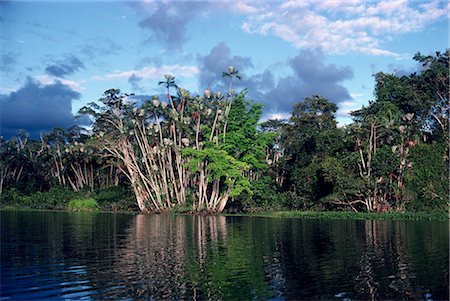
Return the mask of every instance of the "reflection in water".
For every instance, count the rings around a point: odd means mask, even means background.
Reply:
[[[364,221],[365,235],[365,244],[363,249],[359,258],[359,273],[355,279],[354,296],[359,299],[375,300],[386,299],[426,299],[434,294],[438,295],[442,293],[438,291],[433,292],[431,287],[424,285],[418,285],[416,274],[425,272],[417,268],[414,270],[411,262],[415,259],[411,256],[422,257],[426,262],[427,258],[427,254],[414,253],[408,252],[407,246],[408,240],[415,232],[409,233],[407,231],[412,229],[407,226],[413,222],[386,221]],[[428,254],[430,259],[437,255],[434,254]],[[449,272],[444,267],[444,275]],[[444,263],[449,261],[442,257]],[[434,253],[438,250],[431,250]]]
[[[139,215],[134,219],[134,227],[131,226],[125,248],[119,250],[115,257],[119,258],[114,269],[118,271],[116,281],[121,281],[127,286],[127,290],[123,292],[135,297],[156,298],[167,298],[170,296],[177,296],[178,298],[184,294],[185,288],[172,285],[177,282],[177,276],[184,273],[183,265],[185,238],[184,232],[186,220],[180,219],[175,219],[171,216],[159,215],[149,218],[143,215]]]
[[[266,276],[267,282],[271,291],[277,296],[282,296],[285,289],[285,279],[283,271],[282,260],[282,254],[277,250],[270,256],[264,256],[264,269]]]
[[[448,222],[365,221],[280,219],[210,216],[133,215],[107,214],[83,214],[48,212],[5,212],[1,211],[1,264],[0,299],[90,299],[94,300],[117,299],[143,300],[176,299],[202,300],[206,299],[245,300],[256,299],[299,300],[322,299],[332,300],[429,299],[439,300],[448,298]]]
[[[116,255],[118,259],[113,268],[117,273],[115,277],[115,282],[124,284],[124,289],[114,291],[115,297],[127,297],[151,299],[194,299],[205,292],[198,290],[199,285],[188,271],[185,261],[190,257],[194,257],[199,270],[205,270],[209,255],[218,254],[218,242],[226,239],[227,230],[226,225],[226,218],[222,216],[214,216],[202,217],[198,216],[188,217],[182,216],[160,215],[149,216],[145,215],[139,215],[135,218],[133,227],[130,227],[127,240],[124,248],[119,249]],[[207,289],[206,294],[211,297],[211,291]]]

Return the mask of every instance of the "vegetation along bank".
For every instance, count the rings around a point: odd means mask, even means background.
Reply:
[[[223,92],[205,90],[203,95],[195,95],[177,86],[173,76],[167,75],[160,84],[165,86],[168,95],[163,99],[154,97],[145,101],[134,101],[133,94],[125,94],[115,88],[106,91],[103,97],[80,110],[80,115],[87,115],[93,120],[92,131],[75,126],[68,129],[54,129],[37,140],[30,139],[25,132],[19,132],[16,137],[0,141],[0,205],[47,209],[64,209],[90,205],[93,210],[156,212],[172,211],[217,213],[224,212],[308,211],[393,212],[447,212],[449,187],[449,50],[432,56],[415,55],[413,59],[423,65],[423,71],[405,76],[382,73],[375,74],[374,100],[367,106],[353,112],[353,123],[343,127],[337,127],[336,117],[337,105],[320,96],[313,95],[295,104],[289,120],[269,120],[261,123],[262,107],[246,97],[246,91],[233,91],[233,83],[241,78],[237,70],[230,66],[223,74],[229,81],[229,89]]]

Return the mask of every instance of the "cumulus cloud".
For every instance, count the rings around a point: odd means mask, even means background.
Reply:
[[[202,89],[210,87],[216,90],[223,90],[226,84],[222,76],[222,72],[226,71],[228,66],[232,66],[239,70],[241,73],[253,66],[250,57],[232,56],[231,51],[227,44],[222,42],[211,49],[210,53],[204,56],[199,55],[197,58],[200,68],[199,80],[200,88]]]
[[[225,9],[226,8],[230,9],[233,11],[240,13],[257,13],[261,10],[260,8],[260,4],[262,3],[256,3],[252,1],[225,1],[227,0],[221,2]]]
[[[352,100],[352,97],[347,89],[341,83],[353,77],[353,70],[347,66],[342,67],[326,63],[326,57],[320,49],[299,51],[297,55],[286,62],[291,71],[289,75],[278,78],[268,69],[260,73],[246,77],[252,70],[253,65],[250,58],[234,56],[228,46],[224,43],[220,43],[211,50],[209,54],[198,57],[200,69],[200,89],[211,87],[214,91],[227,89],[227,83],[221,76],[229,65],[236,67],[243,76],[242,81],[237,81],[233,84],[234,88],[248,88],[248,96],[258,102],[263,104],[267,116],[285,115],[291,111],[293,103],[301,101],[306,97],[314,95],[321,95],[336,103]]]
[[[52,64],[48,66],[47,66],[45,70],[47,74],[58,77],[62,77],[62,78],[66,76],[74,73],[81,69],[84,69],[85,67],[82,61],[77,57],[73,55],[67,55],[64,59],[58,60],[54,60]]]
[[[274,35],[292,44],[299,49],[321,48],[328,53],[340,54],[345,53],[359,53],[371,55],[396,57],[401,55],[383,48],[386,35],[394,35],[419,31],[432,22],[447,17],[450,12],[450,4],[443,0],[433,0],[424,2],[403,0],[383,1],[346,0],[339,1],[331,0],[318,1],[314,0],[295,1],[295,0],[257,2],[251,1],[227,1],[223,0],[211,1],[155,1],[149,0],[135,5],[140,11],[145,13],[146,17],[139,22],[140,27],[149,31],[151,35],[150,39],[161,41],[171,50],[180,50],[187,39],[187,31],[189,22],[198,16],[209,16],[213,14],[230,12],[242,16],[241,28],[245,32],[264,35]]]
[[[266,99],[266,105],[269,110],[285,112],[291,110],[293,103],[301,101],[306,97],[313,95],[320,95],[325,97],[331,101],[337,103],[351,99],[349,92],[342,84],[342,81],[353,78],[353,71],[349,66],[339,67],[333,64],[325,64],[325,56],[321,50],[315,50],[307,50],[299,51],[298,55],[288,61],[294,74],[280,78],[277,84],[265,95]]]
[[[49,131],[53,128],[57,127],[66,128],[74,124],[74,119],[71,111],[72,105],[72,101],[80,98],[81,94],[73,90],[68,86],[58,81],[48,85],[45,85],[29,77],[23,87],[16,91],[6,95],[0,95],[0,104],[2,109],[0,111],[0,135],[8,138],[16,134],[19,129],[24,129],[30,133],[34,138],[39,137],[39,133],[43,131]]]
[[[58,83],[60,83],[64,85],[77,92],[82,92],[83,88],[81,84],[85,82],[84,81],[80,82],[72,81],[73,80],[68,80],[64,78],[62,78],[46,75],[41,75],[33,77],[35,79],[40,83],[44,85],[50,85]]]
[[[439,0],[423,3],[414,1],[410,2],[404,0],[376,2],[355,0],[351,1],[329,1],[293,1],[275,2],[268,6],[262,6],[263,11],[248,14],[245,21],[241,26],[246,32],[267,35],[275,35],[299,48],[315,48],[319,47],[330,53],[360,53],[372,55],[397,56],[399,55],[383,48],[383,36],[413,32],[423,29],[427,24],[449,15],[449,6],[446,1]]]

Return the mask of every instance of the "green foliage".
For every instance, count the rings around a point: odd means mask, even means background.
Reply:
[[[428,103],[424,102],[417,98],[410,86],[411,85],[410,78],[407,76],[398,77],[394,75],[380,72],[375,75],[376,86],[375,87],[375,93],[378,102],[392,103],[404,113],[419,112],[425,114],[430,104],[428,99]]]
[[[35,209],[66,210],[70,201],[74,199],[80,199],[94,197],[97,201],[100,209],[106,211],[137,211],[138,209],[136,205],[135,197],[131,191],[127,188],[122,186],[117,187],[112,187],[105,189],[96,190],[95,192],[83,191],[75,192],[70,189],[63,187],[52,187],[49,191],[41,192],[40,191],[30,194],[25,194],[14,188],[6,189],[0,196],[0,206],[6,206],[21,207]]]
[[[0,194],[0,204],[3,206],[13,205],[17,206],[20,204],[23,197],[23,194],[15,188],[11,188],[4,190],[2,194]]]
[[[333,183],[326,180],[321,162],[327,157],[336,155],[346,149],[344,136],[342,130],[337,128],[337,124],[334,115],[337,110],[337,106],[324,98],[319,96],[315,96],[311,98],[307,98],[302,102],[294,105],[294,110],[289,124],[282,127],[282,143],[285,147],[288,173],[288,187],[296,196],[293,195],[289,198],[290,206],[298,208],[321,208],[322,205],[320,200],[331,193],[333,189]],[[295,199],[299,204],[292,204]]]
[[[257,212],[275,210],[279,210],[285,207],[285,200],[284,195],[280,192],[276,183],[272,176],[264,175],[251,183],[250,189],[252,193],[245,191],[233,200],[228,211],[229,212]]]
[[[72,211],[97,211],[100,209],[96,200],[91,198],[87,198],[89,199],[74,199],[69,202],[67,208]]]
[[[237,94],[232,88],[233,80],[241,79],[239,72],[231,66],[223,75],[230,83],[226,94],[205,90],[204,96],[195,96],[177,86],[171,74],[159,83],[167,89],[167,103],[155,97],[140,104],[132,103],[132,94],[123,94],[117,89],[107,90],[99,101],[81,109],[79,114],[93,117],[92,135],[87,135],[81,128],[55,129],[35,142],[23,131],[8,141],[0,140],[0,201],[2,206],[19,206],[44,209],[66,209],[71,199],[95,198],[102,210],[137,210],[137,200],[140,209],[171,208],[203,210],[202,201],[210,211],[223,210],[230,197],[230,211],[252,211],[288,209],[394,211],[411,210],[416,211],[433,210],[442,211],[448,209],[449,175],[448,169],[450,142],[448,138],[450,114],[449,101],[449,50],[426,56],[418,53],[413,58],[423,66],[420,72],[402,76],[380,72],[375,75],[374,100],[367,106],[353,112],[354,123],[338,129],[336,119],[337,105],[320,96],[313,95],[294,105],[291,118],[287,120],[270,120],[259,124],[263,107],[246,98],[246,91]],[[220,203],[220,209],[212,208]]]
[[[245,92],[239,94],[233,101],[228,120],[228,132],[226,136],[225,142],[221,145],[221,149],[225,150],[228,154],[241,161],[249,164],[252,169],[257,170],[262,170],[268,167],[264,160],[265,153],[264,150],[270,140],[271,136],[269,135],[257,132],[257,126],[262,114],[262,105],[253,103],[245,97],[246,92]]]
[[[376,83],[375,94],[378,102],[386,102],[394,104],[403,114],[409,113],[415,115],[411,122],[414,126],[416,131],[423,131],[428,134],[429,139],[443,142],[448,133],[449,125],[449,104],[448,100],[449,92],[449,52],[448,48],[444,53],[438,52],[433,56],[425,56],[419,53],[414,56],[414,59],[422,64],[424,70],[418,73],[414,73],[408,76],[399,77],[394,74],[376,73],[375,78]]]
[[[137,211],[139,210],[136,204],[135,196],[129,187],[121,185],[122,186],[113,186],[108,188],[97,190],[92,194],[92,197],[97,200],[99,206],[101,210],[108,211]]]
[[[206,176],[209,184],[214,180],[219,180],[224,182],[227,186],[232,187],[230,194],[231,197],[236,197],[245,191],[251,193],[249,180],[242,176],[242,172],[250,167],[246,163],[239,161],[227,154],[226,151],[214,148],[206,148],[201,150],[197,150],[192,148],[186,148],[182,150],[182,154],[187,160],[186,167],[193,173],[198,173],[200,164],[206,164]]]
[[[344,220],[348,219],[353,220],[433,220],[448,221],[448,214],[444,212],[433,212],[429,213],[425,212],[395,212],[379,213],[357,212],[335,211],[329,211],[325,212],[317,211],[278,211],[259,213],[244,214],[246,215],[279,218],[291,218],[314,219],[340,219]]]
[[[31,208],[36,209],[45,209],[62,210],[66,209],[68,203],[71,199],[79,197],[84,197],[88,192],[75,192],[67,188],[63,187],[52,187],[49,191],[43,192],[39,191],[29,195],[24,194],[20,192],[16,189],[8,189],[0,195],[1,205],[11,205],[21,207]]]
[[[410,202],[408,208],[415,211],[438,210],[444,211],[448,209],[449,203],[448,194],[449,196],[449,175],[448,162],[445,161],[442,155],[445,149],[445,144],[433,143],[435,144],[421,144],[411,149],[412,170],[408,173],[406,185],[407,193],[410,197]]]
[[[363,191],[367,189],[367,184],[352,168],[355,163],[355,157],[346,155],[348,156],[334,157],[326,157],[321,164],[322,171],[325,183],[331,187],[332,187],[331,192],[320,199],[320,200],[325,208],[329,210],[337,210],[342,209],[347,210],[348,202],[353,201],[354,196],[360,195],[362,190]],[[357,208],[360,206],[353,206]]]
[[[420,62],[425,70],[417,74],[411,75],[412,89],[417,96],[415,96],[428,105],[428,110],[424,119],[424,126],[425,130],[431,133],[435,140],[447,143],[447,152],[450,143],[448,138],[450,106],[449,105],[450,86],[449,63],[450,49],[447,49],[444,53],[438,52],[433,56],[432,55],[426,56],[418,53],[414,56],[414,60]]]
[[[393,152],[391,148],[385,145],[378,149],[376,154],[375,154],[372,162],[373,168],[373,175],[378,178],[383,177],[383,179],[387,179],[392,174],[396,172],[401,162],[399,156],[394,152]]]

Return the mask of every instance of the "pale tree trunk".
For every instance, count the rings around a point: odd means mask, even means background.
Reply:
[[[229,198],[229,194],[231,191],[231,187],[228,187],[227,191],[222,195],[218,203],[217,210],[217,212],[222,213],[226,205]]]

